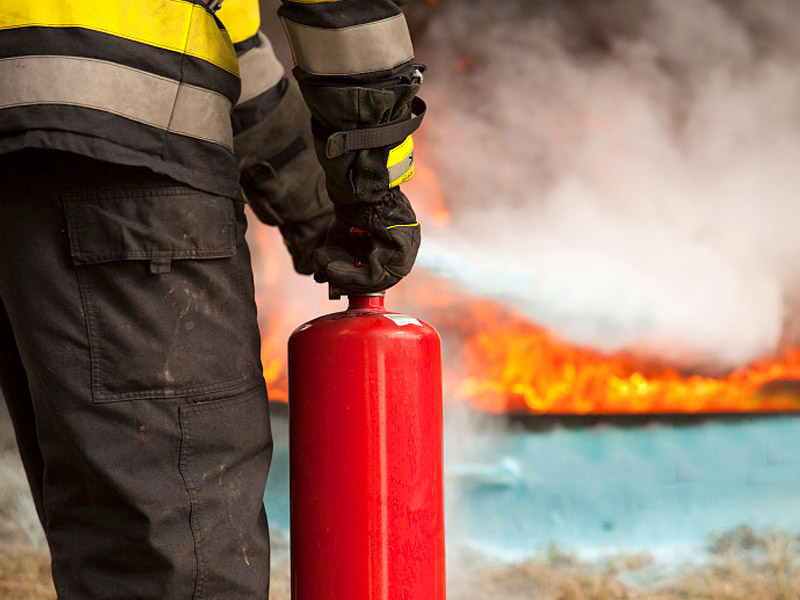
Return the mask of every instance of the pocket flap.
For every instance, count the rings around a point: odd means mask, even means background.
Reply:
[[[88,264],[124,260],[163,260],[231,257],[235,255],[235,213],[233,200],[186,188],[162,188],[146,190],[101,192],[64,196],[64,204],[71,254],[75,264]]]

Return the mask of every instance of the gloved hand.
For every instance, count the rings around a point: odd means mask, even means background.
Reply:
[[[413,141],[410,134],[419,126],[425,105],[415,97],[421,83],[423,67],[409,63],[393,71],[389,76],[356,85],[295,71],[301,90],[313,116],[312,127],[316,152],[326,174],[327,190],[336,207],[336,218],[329,232],[325,245],[314,253],[315,280],[326,281],[345,291],[364,293],[382,291],[394,285],[411,270],[420,244],[420,227],[408,200],[398,186],[413,176]],[[354,227],[369,232],[368,267],[357,267],[350,229]]]
[[[393,188],[379,201],[337,205],[335,220],[329,231],[325,245],[314,252],[315,280],[321,283],[326,281],[343,290],[358,293],[368,293],[382,291],[394,285],[411,270],[420,244],[420,226],[408,200],[398,188]],[[351,231],[355,228],[370,235],[363,253],[368,266],[357,266],[357,251]]]
[[[314,250],[324,243],[327,232],[333,220],[333,206],[326,190],[324,173],[314,152],[310,123],[310,114],[296,85],[284,79],[279,85],[282,93],[277,104],[264,118],[235,136],[235,151],[241,172],[240,182],[246,198],[258,218],[266,224],[278,226],[293,260],[294,269],[300,274],[313,274],[314,268],[311,258]]]
[[[304,220],[285,223],[279,226],[284,242],[292,257],[294,269],[300,274],[311,275],[316,271],[312,258],[314,252],[325,244],[328,232],[334,220],[333,205],[331,204],[330,209],[317,215]]]

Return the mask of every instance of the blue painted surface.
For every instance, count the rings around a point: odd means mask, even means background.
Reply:
[[[447,535],[451,557],[466,547],[497,558],[513,560],[532,555],[551,543],[590,559],[619,551],[631,552],[646,550],[664,562],[701,556],[709,534],[722,532],[746,523],[757,527],[800,531],[800,417],[773,417],[736,421],[720,421],[678,426],[652,424],[641,427],[600,426],[581,429],[557,428],[546,432],[512,431],[497,427],[496,422],[466,426],[450,422],[446,431]],[[266,496],[272,526],[288,530],[288,456],[284,420],[277,420],[275,458]]]

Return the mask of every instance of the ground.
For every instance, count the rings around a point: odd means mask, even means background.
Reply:
[[[798,567],[797,540],[786,536],[758,536],[745,528],[721,539],[710,553],[709,566],[675,576],[672,581],[658,581],[639,587],[632,587],[621,582],[620,575],[648,566],[646,557],[620,558],[619,564],[609,564],[604,568],[587,565],[552,550],[534,561],[517,565],[500,567],[480,567],[474,570],[458,569],[469,576],[451,577],[448,594],[450,600],[603,600],[643,599],[662,600],[698,599],[705,600],[788,600],[800,597],[800,571]],[[56,598],[50,581],[48,556],[45,550],[20,543],[6,543],[0,546],[0,596],[6,600],[46,600]],[[284,562],[280,562],[273,574],[271,600],[289,600],[289,587]]]
[[[449,600],[685,600],[786,600],[800,598],[800,536],[775,532],[760,532],[745,526],[709,540],[706,565],[686,567],[667,575],[661,570],[656,571],[648,555],[617,556],[599,563],[590,564],[576,559],[553,546],[542,552],[535,560],[513,565],[488,565],[478,557],[461,559],[449,569],[448,596]],[[4,600],[48,600],[56,598],[49,573],[49,559],[44,540],[36,520],[4,407],[0,407],[0,597]],[[271,600],[290,600],[286,541],[275,535]]]

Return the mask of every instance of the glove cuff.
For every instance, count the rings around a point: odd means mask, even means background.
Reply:
[[[268,224],[280,226],[285,223],[298,222],[315,217],[329,209],[330,203],[325,189],[324,174],[312,148],[313,143],[310,125],[310,114],[296,85],[289,83],[282,99],[271,113],[257,124],[236,136],[235,149],[241,172],[240,182],[245,195],[259,219]]]
[[[314,145],[318,157],[326,172],[328,191],[334,202],[341,204],[380,201],[392,186],[410,178],[413,165],[413,153],[409,152],[402,157],[402,164],[406,168],[399,178],[394,171],[390,175],[390,154],[393,149],[402,145],[419,125],[425,108],[424,103],[415,97],[421,83],[423,67],[410,64],[411,71],[383,82],[362,86],[321,82],[319,77],[299,78],[300,88],[313,116]]]

